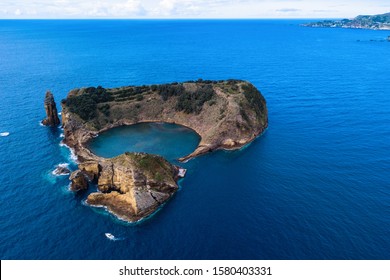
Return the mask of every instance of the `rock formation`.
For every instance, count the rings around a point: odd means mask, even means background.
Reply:
[[[88,182],[83,172],[79,170],[75,170],[77,171],[72,172],[69,178],[71,181],[70,190],[75,191],[85,190],[88,189]]]
[[[99,87],[84,88],[72,90],[62,104],[62,120],[64,131],[64,142],[73,149],[79,160],[79,169],[71,174],[71,189],[76,191],[87,188],[88,180],[97,182],[99,192],[91,193],[86,200],[89,205],[105,207],[111,212],[122,219],[132,222],[142,219],[155,211],[177,191],[178,169],[161,157],[142,153],[126,153],[115,158],[107,159],[96,156],[87,147],[87,142],[99,133],[121,125],[130,125],[142,122],[159,122],[174,123],[191,128],[202,138],[198,146],[191,154],[179,159],[184,161],[218,149],[237,149],[251,142],[267,128],[268,120],[266,102],[260,92],[249,82],[239,80],[213,81],[198,80],[189,82],[135,87],[133,86],[110,89]]]
[[[150,155],[143,153],[126,153],[112,159],[107,159],[99,162],[100,170],[98,178],[98,190],[101,192],[89,194],[87,201],[89,205],[106,207],[112,213],[124,220],[131,222],[135,222],[149,215],[155,211],[177,191],[178,187],[174,179],[177,174],[177,169],[160,156]]]
[[[68,175],[70,174],[70,170],[65,166],[64,166],[61,164],[57,166],[53,172],[56,175]]]
[[[47,91],[45,96],[44,105],[46,113],[47,118],[42,121],[42,124],[48,126],[58,126],[60,123],[60,121],[58,117],[58,114],[55,101],[53,95],[50,91]]]

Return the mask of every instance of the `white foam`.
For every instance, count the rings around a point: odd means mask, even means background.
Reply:
[[[4,137],[9,136],[10,133],[8,132],[2,132],[1,134],[0,132],[0,136]]]
[[[74,151],[74,150],[64,143],[63,142],[62,140],[59,144],[61,147],[65,147],[69,149],[70,151],[70,158],[74,163],[78,164],[78,159]]]
[[[78,159],[74,151],[74,150],[69,148],[71,153],[70,156],[71,160],[75,163],[78,163]]]
[[[63,138],[64,136],[63,132],[62,134],[61,132],[60,137]]]
[[[59,112],[58,115],[62,115],[62,112]]]
[[[61,163],[57,165],[57,166],[51,173],[56,176],[66,176],[70,174],[70,171],[69,173],[59,174],[57,173],[57,169],[60,168],[68,168],[69,166],[69,164],[67,163]]]

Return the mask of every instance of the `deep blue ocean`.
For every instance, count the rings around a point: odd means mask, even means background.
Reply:
[[[390,259],[390,43],[384,40],[390,33],[385,31],[342,29],[316,29],[300,27],[300,20],[243,20],[197,21],[89,20],[15,21],[1,20],[0,25],[0,133],[9,132],[9,136],[0,136],[0,259]],[[85,195],[68,192],[68,176],[55,176],[51,173],[57,164],[66,163],[74,170],[70,151],[60,144],[62,130],[39,126],[45,115],[43,104],[45,91],[50,89],[54,94],[58,105],[72,88],[92,86],[113,87],[195,80],[199,78],[219,80],[233,78],[251,81],[266,97],[269,114],[269,127],[267,132],[243,150],[232,152],[219,151],[195,159],[182,165],[189,170],[175,196],[154,216],[140,224],[132,225],[119,221],[102,210],[84,205]],[[113,241],[105,238],[106,231],[120,237],[122,241]],[[179,143],[185,141],[179,136],[171,136]]]

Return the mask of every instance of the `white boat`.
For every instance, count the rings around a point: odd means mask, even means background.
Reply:
[[[182,178],[185,177],[187,170],[182,168],[179,168],[178,176]]]
[[[113,234],[109,233],[105,233],[105,235],[108,239],[113,240],[115,240],[115,236]]]
[[[10,133],[8,132],[2,132],[1,134],[0,132],[0,136],[4,137],[9,136]]]

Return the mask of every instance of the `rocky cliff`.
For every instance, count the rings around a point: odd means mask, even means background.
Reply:
[[[201,140],[197,148],[190,154],[180,159],[184,161],[217,149],[237,149],[250,142],[265,130],[268,124],[266,102],[260,92],[249,82],[238,80],[216,81],[200,81],[144,86],[132,86],[110,89],[90,87],[72,90],[62,102],[62,121],[65,135],[64,142],[74,150],[80,162],[78,170],[72,173],[72,189],[76,191],[85,189],[88,180],[97,183],[99,192],[88,195],[87,204],[105,207],[111,212],[122,219],[132,222],[137,221],[153,213],[177,191],[178,169],[161,157],[142,153],[127,153],[111,159],[102,158],[93,154],[87,147],[88,141],[103,131],[122,125],[130,125],[142,122],[161,122],[174,123],[189,127],[200,135]]]
[[[178,188],[175,179],[177,175],[177,169],[164,159],[159,156],[140,153],[126,153],[112,159],[107,159],[99,162],[99,174],[97,174],[98,193],[93,193],[88,196],[87,201],[88,205],[105,207],[112,213],[124,220],[131,222],[137,221],[149,215],[154,212],[175,193]]]
[[[44,103],[44,107],[46,112],[46,116],[48,116],[42,122],[43,125],[50,126],[58,126],[60,123],[60,119],[59,121],[58,114],[56,104],[52,93],[49,91],[47,91],[45,97]]]

